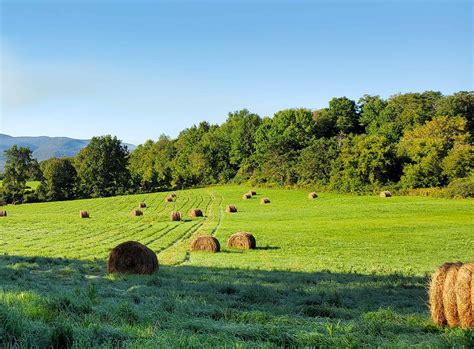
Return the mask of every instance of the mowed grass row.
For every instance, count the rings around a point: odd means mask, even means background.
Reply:
[[[67,342],[77,347],[220,347],[224,346],[267,347],[295,346],[336,347],[474,347],[474,331],[440,328],[432,325],[428,314],[426,285],[430,274],[444,261],[473,260],[474,244],[474,201],[407,197],[354,196],[320,193],[317,199],[309,200],[305,190],[257,189],[257,196],[242,201],[242,194],[251,188],[236,186],[223,186],[176,192],[178,197],[175,203],[164,203],[165,193],[7,207],[9,216],[0,220],[0,344],[16,343],[19,347],[59,345]],[[106,275],[106,258],[111,248],[125,240],[138,240],[158,253],[161,268],[152,276]],[[212,234],[221,241],[221,253],[188,252],[192,237],[200,234]],[[257,238],[257,249],[245,251],[226,248],[226,240],[236,231],[249,231]],[[171,223],[168,213],[178,208],[187,218],[187,210],[200,207],[206,217]],[[148,204],[143,217],[131,217],[129,212],[143,200]],[[226,204],[235,204],[239,211],[233,215],[224,211]],[[79,209],[88,209],[91,219],[79,219]],[[260,205],[262,196],[270,197],[271,204]]]

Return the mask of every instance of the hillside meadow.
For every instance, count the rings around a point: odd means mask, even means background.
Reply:
[[[473,261],[474,231],[474,203],[471,199],[459,200],[419,197],[397,197],[359,196],[323,193],[315,200],[309,200],[304,190],[257,189],[257,195],[248,201],[241,198],[250,188],[240,186],[223,186],[177,191],[177,202],[165,202],[166,193],[159,193],[59,202],[6,206],[8,216],[0,219],[0,346],[12,347],[132,347],[297,347],[474,347],[474,331],[435,327],[429,319],[426,289],[429,275],[444,261]],[[111,248],[127,240],[137,240],[157,252],[160,270],[149,277],[106,273],[106,260]],[[213,234],[221,243],[222,251],[218,253],[188,252],[192,237],[204,233]],[[226,248],[226,240],[237,231],[249,231],[257,238],[257,249],[245,251]],[[172,223],[169,217],[170,211],[179,210],[186,215],[190,208],[202,208],[205,216]],[[142,217],[132,217],[130,212],[141,201],[148,203]],[[224,211],[226,204],[235,204],[239,211],[233,215]],[[90,210],[90,219],[79,219],[79,210]],[[271,204],[260,205],[262,196],[270,197]]]

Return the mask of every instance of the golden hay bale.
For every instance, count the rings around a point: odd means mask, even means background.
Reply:
[[[314,199],[318,197],[317,193],[315,192],[311,192],[308,194],[308,198],[310,199]]]
[[[220,250],[220,244],[218,240],[214,237],[209,235],[202,235],[204,236],[199,236],[192,241],[191,246],[191,251],[200,251],[215,252],[219,252]]]
[[[474,272],[474,262],[472,263],[467,263],[461,266],[457,273],[456,284],[455,282],[456,298],[457,308],[460,325],[463,328],[474,328],[474,280],[473,276]]]
[[[81,210],[80,213],[80,218],[89,218],[89,212],[85,210]]]
[[[140,202],[139,204],[139,208],[146,208],[147,206],[145,202]]]
[[[177,197],[176,193],[172,193],[169,195],[173,198],[176,198]]]
[[[6,217],[7,215],[7,211],[5,210],[0,210],[0,217]]]
[[[260,201],[261,204],[266,204],[270,203],[270,199],[265,197],[266,198],[262,198]]]
[[[227,205],[226,208],[226,212],[229,213],[233,213],[237,212],[237,207],[234,205]]]
[[[133,209],[131,213],[132,215],[132,216],[136,217],[139,216],[143,216],[143,212],[141,210],[137,209]]]
[[[111,252],[109,256],[107,267],[109,273],[113,273],[118,272],[122,273],[143,274],[152,274],[159,266],[158,260],[156,254],[150,249],[141,243],[134,241],[127,241],[116,246]]]
[[[177,211],[173,211],[172,213],[171,211],[170,217],[172,221],[181,221],[182,216],[181,213],[182,212]]]
[[[446,325],[446,319],[444,314],[443,299],[443,289],[446,277],[446,273],[453,264],[454,263],[445,263],[434,273],[431,279],[429,289],[429,302],[431,317],[433,322],[438,325]]]
[[[382,197],[391,197],[392,195],[390,191],[383,191],[381,192],[380,192],[379,196]]]
[[[256,242],[255,237],[251,234],[247,232],[237,232],[230,237],[227,243],[228,248],[249,249],[255,249],[256,247]]]
[[[189,211],[189,216],[194,217],[203,217],[203,213],[201,209],[197,208],[194,208]]]
[[[255,190],[251,190],[253,191],[250,191],[250,193],[252,196],[257,195],[257,192]]]
[[[165,202],[173,202],[174,201],[172,196],[168,196],[165,198]]]
[[[242,197],[242,199],[249,199],[253,196],[249,193],[245,193]]]
[[[443,287],[443,292],[442,299],[443,303],[444,313],[448,326],[453,327],[459,325],[459,318],[457,309],[456,294],[456,290],[455,285],[458,271],[462,265],[462,263],[454,263],[447,271],[445,281]]]

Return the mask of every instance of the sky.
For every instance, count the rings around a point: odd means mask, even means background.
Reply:
[[[223,123],[229,112],[245,108],[262,116],[271,116],[280,109],[300,107],[315,109],[327,107],[330,98],[344,96],[356,100],[365,94],[379,95],[385,98],[397,93],[435,90],[447,94],[462,90],[474,90],[473,55],[473,0],[305,1],[246,1],[58,0],[0,0],[0,132],[16,136],[65,136],[84,139],[99,135],[112,134],[129,143],[139,144],[148,139],[157,139],[162,133],[175,137],[182,130],[204,120],[213,123]]]

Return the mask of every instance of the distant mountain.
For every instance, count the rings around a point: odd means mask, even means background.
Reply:
[[[89,140],[82,140],[63,137],[49,137],[45,136],[35,137],[14,137],[0,133],[0,172],[3,172],[5,161],[4,149],[5,150],[16,144],[18,146],[29,147],[33,153],[33,157],[40,161],[55,157],[69,157],[74,156],[89,143]],[[125,143],[129,150],[134,150],[135,145]]]

